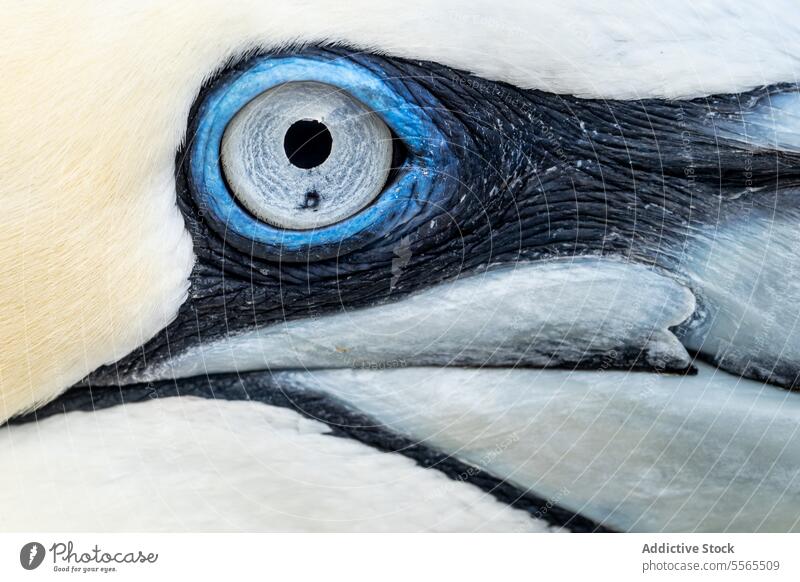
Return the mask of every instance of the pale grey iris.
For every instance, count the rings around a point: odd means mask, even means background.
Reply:
[[[382,192],[388,177],[392,160],[392,136],[386,124],[374,113],[341,89],[317,82],[290,82],[268,90],[250,102],[235,116],[226,129],[222,140],[221,159],[225,177],[235,196],[244,207],[262,221],[283,229],[302,230],[323,227],[346,219],[369,205]]]

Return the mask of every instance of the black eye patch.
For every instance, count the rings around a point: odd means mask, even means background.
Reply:
[[[746,114],[771,97],[792,88],[774,86],[743,95],[726,95],[688,101],[611,101],[578,99],[491,82],[437,64],[351,53],[343,49],[308,49],[301,52],[260,55],[257,59],[297,57],[346,61],[381,76],[395,94],[404,96],[405,116],[423,115],[443,140],[445,166],[407,166],[426,136],[392,133],[409,150],[395,163],[387,185],[403,183],[412,206],[395,206],[386,221],[371,222],[356,235],[325,240],[317,247],[311,238],[285,256],[255,237],[250,239],[214,214],[198,194],[189,156],[204,99],[223,81],[252,67],[251,59],[237,63],[208,84],[198,98],[188,125],[187,149],[177,153],[176,171],[178,203],[193,239],[197,262],[191,277],[190,297],[174,322],[154,339],[113,367],[96,371],[93,381],[110,382],[199,343],[289,320],[308,318],[394,301],[416,291],[496,265],[578,256],[615,256],[669,270],[681,278],[683,250],[692,231],[700,225],[726,220],[744,212],[778,208],[793,212],[785,197],[786,189],[798,183],[798,154],[751,147],[737,138],[737,127],[746,128]],[[426,171],[425,194],[420,196],[421,181],[408,180],[409,174]],[[393,111],[378,111],[389,125],[399,126]]]

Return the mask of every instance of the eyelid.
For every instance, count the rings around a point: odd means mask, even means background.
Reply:
[[[455,176],[455,159],[445,137],[425,111],[429,107],[436,109],[439,105],[433,96],[421,89],[412,95],[402,83],[394,82],[382,72],[344,58],[326,58],[319,56],[289,56],[285,57],[258,57],[249,67],[230,76],[211,89],[198,110],[188,163],[198,202],[229,241],[246,246],[247,251],[267,258],[287,260],[317,259],[344,254],[394,231],[422,212],[425,204],[437,191],[436,176],[442,172]],[[373,204],[345,221],[310,231],[287,231],[256,220],[237,204],[233,196],[219,196],[228,190],[219,161],[223,134],[230,121],[248,103],[267,90],[282,84],[297,81],[316,81],[341,88],[380,116],[402,142],[408,152],[403,172],[379,196]]]

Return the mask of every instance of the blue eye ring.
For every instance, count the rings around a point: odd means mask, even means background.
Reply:
[[[333,59],[316,56],[265,57],[255,58],[247,69],[225,78],[208,92],[197,112],[194,134],[189,153],[190,182],[196,201],[213,226],[226,240],[246,251],[264,258],[294,261],[317,260],[345,254],[406,227],[423,214],[428,202],[439,197],[444,186],[437,176],[454,176],[456,160],[444,135],[428,115],[426,110],[438,110],[441,106],[431,94],[420,88],[412,94],[402,82],[394,82],[381,70],[374,70],[342,57]],[[241,206],[227,185],[220,162],[222,137],[228,124],[246,104],[269,89],[294,81],[314,81],[340,88],[378,114],[404,145],[409,155],[393,183],[389,184],[373,203],[345,220],[314,230],[285,230],[260,221]]]

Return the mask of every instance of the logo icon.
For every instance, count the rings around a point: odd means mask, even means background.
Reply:
[[[27,570],[33,570],[40,566],[45,557],[45,549],[43,545],[37,542],[29,542],[23,546],[20,552],[20,562],[23,568]]]

